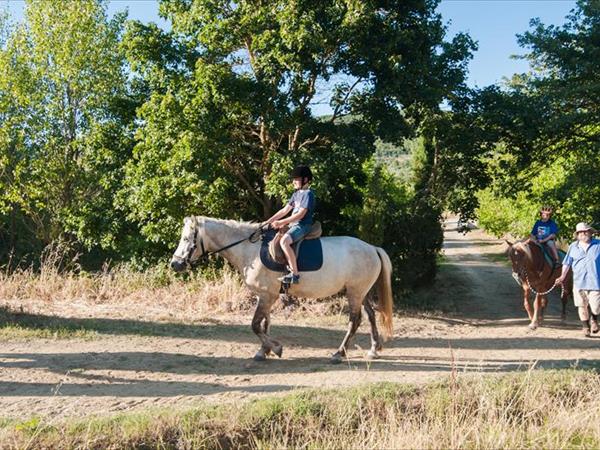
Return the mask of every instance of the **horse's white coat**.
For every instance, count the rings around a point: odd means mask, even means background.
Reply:
[[[298,297],[319,298],[333,295],[345,289],[350,305],[352,322],[360,322],[361,306],[365,297],[371,288],[377,283],[379,290],[379,302],[386,334],[391,334],[391,264],[384,250],[352,237],[321,237],[323,252],[323,266],[319,271],[301,272],[300,284],[290,285],[289,294]],[[280,344],[268,337],[269,312],[272,304],[278,297],[281,284],[278,278],[282,273],[269,270],[261,263],[259,254],[261,242],[259,238],[254,242],[247,240],[219,253],[243,275],[244,282],[249,289],[258,295],[259,303],[253,324],[253,328],[263,343],[263,349],[266,354],[275,348],[280,351]],[[180,242],[174,254],[172,265],[184,261],[188,263],[196,260],[201,256],[203,242],[205,252],[216,251],[234,242],[248,237],[259,229],[256,224],[202,217],[189,217],[185,219]],[[381,347],[372,312],[365,303],[365,308],[372,326],[372,352]],[[348,339],[355,333],[358,324],[356,323],[349,330],[338,353],[344,354]],[[255,322],[266,320],[265,326],[261,330]]]

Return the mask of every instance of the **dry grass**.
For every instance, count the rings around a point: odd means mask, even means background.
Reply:
[[[245,288],[239,275],[230,268],[197,270],[183,276],[175,274],[167,267],[156,266],[142,273],[125,265],[107,268],[100,272],[92,273],[58,270],[58,264],[46,262],[37,272],[31,269],[12,272],[0,271],[0,340],[17,341],[37,338],[98,340],[104,334],[123,334],[142,335],[160,333],[161,324],[173,326],[219,321],[238,314],[250,315],[256,304],[256,298]],[[337,323],[340,315],[347,315],[347,299],[343,296],[336,296],[324,300],[290,299],[289,303],[277,302],[272,311],[283,313],[287,318],[299,317],[307,325],[314,323],[324,325]]]
[[[44,257],[40,269],[0,270],[0,339],[50,338],[73,338],[94,339],[103,328],[89,323],[96,319],[120,319],[142,321],[180,323],[211,321],[216,316],[232,312],[247,313],[255,307],[256,299],[249,290],[245,288],[238,273],[228,266],[218,269],[210,268],[198,269],[184,275],[177,274],[168,267],[157,265],[143,272],[134,269],[127,265],[107,266],[101,271],[92,273],[82,271],[72,264],[66,264],[58,252],[50,252]],[[337,316],[347,313],[346,298],[341,295],[319,301],[290,299],[290,303],[276,302],[273,311],[284,310],[286,315],[299,314],[323,323],[323,317],[334,324]],[[86,319],[86,324],[82,323],[76,319]],[[138,331],[131,329],[132,335]]]
[[[228,268],[218,271],[198,271],[183,277],[172,272],[166,267],[156,266],[144,272],[139,272],[125,265],[121,265],[95,273],[67,271],[60,271],[56,265],[45,263],[38,272],[32,269],[18,270],[12,273],[0,272],[0,300],[14,304],[20,302],[54,304],[65,302],[72,304],[80,302],[99,304],[137,305],[148,304],[168,306],[172,308],[181,308],[185,311],[209,309],[214,310],[229,310],[246,307],[243,303],[251,294],[244,288],[238,275]]]
[[[73,422],[52,424],[36,419],[21,423],[0,421],[0,438],[6,448],[328,448],[595,448],[600,447],[600,425],[597,419],[600,410],[597,400],[600,393],[600,378],[596,372],[567,370],[563,371],[535,371],[494,377],[486,376],[450,376],[447,380],[422,387],[385,383],[340,390],[315,390],[300,392],[284,397],[263,399],[241,405],[207,406],[188,411],[160,410]]]

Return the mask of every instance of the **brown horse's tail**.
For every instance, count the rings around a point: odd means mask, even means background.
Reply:
[[[376,282],[377,289],[379,310],[381,315],[381,322],[383,329],[383,335],[386,340],[393,335],[393,299],[391,281],[392,266],[388,255],[382,248],[376,247],[377,252],[382,264],[381,270],[378,278]]]

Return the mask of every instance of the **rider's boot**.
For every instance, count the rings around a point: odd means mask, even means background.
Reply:
[[[278,280],[284,283],[289,284],[298,284],[300,280],[300,275],[298,274],[295,275],[291,270],[289,273],[283,276],[278,278]]]

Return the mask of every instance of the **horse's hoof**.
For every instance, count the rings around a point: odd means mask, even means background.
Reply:
[[[536,325],[538,324],[530,323],[532,324],[528,324],[530,325],[528,326],[530,330],[536,330],[538,326]]]
[[[261,362],[266,361],[266,357],[264,352],[263,352],[260,351],[256,353],[253,359],[257,362]]]
[[[336,353],[331,357],[330,362],[333,364],[340,364],[342,361],[342,356],[338,353]]]
[[[370,360],[374,360],[379,358],[379,354],[375,351],[371,350],[367,353],[367,359]]]
[[[280,359],[282,356],[283,346],[281,345],[279,345],[272,348],[273,353],[279,357]]]

